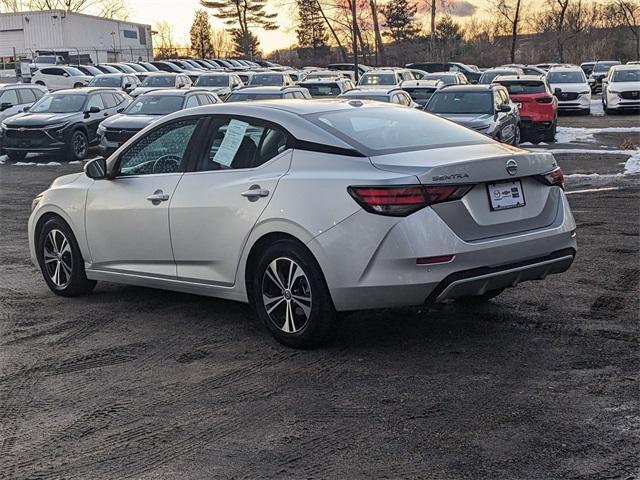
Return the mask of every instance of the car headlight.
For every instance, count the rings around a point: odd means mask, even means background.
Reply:
[[[32,200],[31,209],[32,212],[37,208],[42,199],[44,192],[43,192],[39,194]]]
[[[104,135],[105,131],[106,133],[106,128],[101,124],[99,124],[97,130],[98,135]]]
[[[68,123],[58,123],[60,124],[55,124],[46,126],[45,129],[48,130],[55,130],[64,128],[67,124]]]
[[[608,88],[607,91],[608,93],[617,94],[621,93],[621,91],[615,90],[611,88]]]

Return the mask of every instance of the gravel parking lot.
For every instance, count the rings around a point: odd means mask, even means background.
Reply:
[[[640,179],[632,170],[637,131],[602,132],[564,144],[531,147],[553,150],[568,176],[571,203],[578,225],[579,254],[570,272],[538,282],[522,284],[485,305],[471,308],[453,304],[430,308],[361,312],[342,316],[339,335],[334,345],[317,351],[293,351],[274,342],[244,305],[210,298],[101,283],[89,298],[62,299],[52,295],[29,259],[26,226],[31,199],[56,177],[82,168],[79,164],[45,165],[55,159],[39,157],[26,160],[39,165],[0,164],[0,257],[4,272],[0,284],[0,479],[75,479],[296,478],[581,479],[640,478],[639,334]],[[638,116],[561,117],[565,135],[576,135],[576,128],[638,127]]]

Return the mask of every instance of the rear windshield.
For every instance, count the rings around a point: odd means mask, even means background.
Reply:
[[[440,114],[493,114],[493,96],[491,92],[459,92],[449,91],[451,92],[442,91],[433,94],[429,102],[426,107],[427,111]]]
[[[251,79],[249,83],[251,85],[275,86],[279,86],[283,84],[283,79],[282,75],[276,74],[255,74]]]
[[[598,63],[594,66],[593,71],[599,73],[608,72],[609,68],[612,66],[618,64],[616,63],[611,63],[601,62],[603,63]]]
[[[396,78],[394,74],[369,74],[367,73],[360,78],[359,85],[396,85]]]
[[[613,82],[636,82],[640,81],[640,69],[636,70],[619,70],[614,72],[612,79]]]
[[[249,93],[234,93],[229,97],[227,98],[226,102],[236,102],[256,100],[260,100],[281,99],[282,95],[275,93],[271,94]]]
[[[346,98],[351,99],[366,100],[370,100],[382,102],[390,102],[390,97],[386,95],[375,95],[363,93],[358,93],[356,94],[347,94],[343,96]]]
[[[515,71],[511,70],[508,70],[504,71],[496,71],[484,72],[481,76],[479,82],[481,84],[491,84],[494,79],[495,78],[500,75],[512,75],[516,73]]]
[[[142,87],[173,87],[175,84],[175,76],[147,76],[142,83]]]
[[[579,71],[551,71],[547,74],[547,78],[550,83],[583,83],[587,81],[582,70]]]
[[[341,91],[337,83],[313,84],[307,84],[303,83],[301,86],[308,89],[309,92],[312,97],[333,97],[339,95]]]
[[[350,109],[312,114],[306,116],[311,122],[351,145],[357,150],[369,156],[398,152],[459,145],[491,143],[490,139],[481,134],[472,131],[451,122],[415,109],[379,107],[367,107],[369,108]]]
[[[423,87],[419,88],[404,88],[402,89],[408,93],[414,101],[429,99],[432,95],[437,89],[436,87]]]
[[[184,96],[175,96],[146,94],[141,96],[130,105],[125,112],[127,115],[165,115],[180,110],[182,107]]]
[[[427,74],[422,77],[422,80],[441,80],[443,83],[448,84],[457,84],[457,78],[455,75],[445,74]]]
[[[506,87],[509,93],[514,95],[525,94],[545,93],[546,89],[544,83],[540,81],[500,81],[496,82]]]
[[[200,76],[197,80],[194,85],[196,86],[215,87],[219,86],[222,87],[229,87],[229,77],[225,75],[215,75],[213,76]]]

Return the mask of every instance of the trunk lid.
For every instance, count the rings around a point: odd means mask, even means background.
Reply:
[[[561,202],[560,188],[547,185],[538,180],[537,176],[555,169],[557,164],[552,154],[543,152],[531,152],[498,143],[465,146],[459,146],[370,157],[372,162],[378,168],[389,171],[415,175],[424,186],[460,184],[472,185],[471,189],[462,199],[435,204],[430,206],[454,232],[465,241],[475,241],[518,233],[548,227],[556,222]],[[517,186],[525,204],[519,207],[497,210],[493,209],[488,186],[502,182],[507,190]],[[514,161],[518,170],[507,172],[507,164],[513,166]]]

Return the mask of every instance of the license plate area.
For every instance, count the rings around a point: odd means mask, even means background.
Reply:
[[[513,181],[507,181],[491,183],[487,183],[487,189],[491,211],[497,211],[522,207],[526,205],[522,184],[520,180],[515,180]]]

